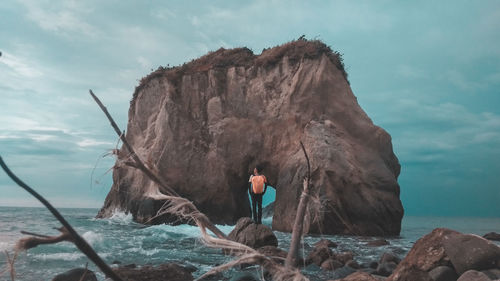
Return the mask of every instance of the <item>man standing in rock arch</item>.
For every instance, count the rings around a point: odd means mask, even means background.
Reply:
[[[262,202],[263,196],[267,189],[267,180],[265,176],[261,174],[263,169],[261,165],[257,165],[253,171],[253,175],[250,176],[249,181],[249,192],[251,197],[252,205],[252,209],[253,219],[257,224],[261,224],[262,214]]]

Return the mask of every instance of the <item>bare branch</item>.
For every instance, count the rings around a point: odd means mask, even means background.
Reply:
[[[7,174],[13,181],[32,195],[42,203],[56,218],[64,227],[70,235],[73,242],[82,253],[83,253],[99,267],[105,275],[113,280],[118,281],[122,280],[99,256],[93,249],[73,228],[59,212],[42,196],[26,184],[20,179],[10,170],[1,157],[0,158],[0,165]]]
[[[68,242],[74,242],[69,232],[64,227],[58,230],[62,233],[58,236],[48,236],[36,234],[32,234],[39,237],[29,237],[21,239],[17,242],[16,247],[19,250],[26,250],[37,247],[37,246],[45,244],[53,244],[65,241]],[[40,236],[45,236],[41,239]],[[29,233],[23,231],[22,233]]]

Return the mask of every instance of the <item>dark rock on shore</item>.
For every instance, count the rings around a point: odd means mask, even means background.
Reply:
[[[57,275],[51,280],[54,281],[97,281],[96,275],[93,271],[83,268],[76,268]]]
[[[392,253],[388,252],[385,252],[381,257],[379,260],[379,263],[394,262],[395,264],[399,264],[401,261],[401,259]]]
[[[320,240],[314,244],[312,245],[315,247],[321,247],[323,246],[331,248],[337,248],[338,246],[338,244],[330,240],[326,239],[322,239]]]
[[[496,263],[500,258],[500,248],[491,242],[477,235],[465,234],[452,234],[447,237],[446,238],[443,243],[445,251],[457,273],[460,274],[472,269],[477,270],[481,270],[490,269],[496,267]]]
[[[500,234],[495,232],[492,232],[488,233],[484,235],[483,234],[483,238],[490,240],[496,241],[500,241]]]
[[[176,264],[171,263],[155,266],[151,266],[147,265],[140,267],[118,267],[113,270],[125,281],[154,281],[158,280],[167,281],[189,281],[193,280],[191,270]]]
[[[279,263],[283,264],[288,252],[285,251],[274,246],[264,246],[257,249],[258,252],[267,256],[273,258],[273,260]]]
[[[355,272],[342,279],[330,280],[328,281],[378,281],[378,279],[367,273],[363,272]]]
[[[240,219],[237,223],[233,230],[229,233],[228,237],[229,239],[246,245],[255,249],[265,246],[271,246],[278,247],[278,241],[276,237],[270,228],[264,225],[260,224],[256,224],[251,218],[246,217]]]
[[[458,277],[457,273],[455,271],[452,267],[446,266],[439,266],[429,271],[429,276],[435,281],[456,281]]]
[[[384,239],[378,239],[376,240],[370,241],[366,243],[366,245],[372,247],[376,247],[388,245],[390,244],[389,241],[388,241]]]
[[[457,281],[491,281],[491,280],[488,276],[481,272],[474,270],[468,270],[459,277]]]
[[[393,273],[397,266],[397,264],[393,262],[384,262],[379,264],[376,270],[376,274],[387,277]]]
[[[399,196],[400,190],[397,180],[401,167],[393,151],[390,134],[375,125],[359,105],[348,83],[340,56],[320,41],[299,40],[266,50],[257,56],[248,48],[220,49],[179,67],[160,68],[144,78],[136,89],[130,105],[126,138],[146,164],[156,170],[177,193],[190,200],[216,224],[234,224],[239,218],[251,215],[247,191],[249,173],[258,162],[264,165],[264,172],[272,186],[276,187],[276,201],[274,207],[273,230],[291,231],[302,187],[302,180],[308,168],[298,142],[302,140],[311,159],[312,183],[326,203],[319,214],[318,223],[311,224],[310,233],[369,235],[396,235],[400,232],[403,209]],[[98,216],[109,217],[115,209],[132,213],[135,221],[144,223],[154,216],[163,202],[158,195],[161,190],[140,171],[124,164],[130,155],[122,146],[113,173],[113,185]],[[154,219],[153,223],[173,222],[175,218],[165,216]]]
[[[322,263],[326,260],[330,258],[333,258],[333,252],[328,247],[324,246],[320,246],[318,247],[314,247],[312,251],[310,252],[309,253],[305,261],[306,265],[313,264],[311,263],[318,265],[316,266],[321,266]]]
[[[389,277],[387,281],[433,280],[437,281],[446,280],[455,280],[459,275],[461,281],[470,280],[483,280],[484,276],[489,280],[488,276],[496,274],[496,270],[497,264],[500,259],[500,247],[485,239],[476,235],[464,234],[448,229],[442,228],[438,228],[417,241],[408,254]],[[480,270],[487,271],[489,275],[479,272]]]

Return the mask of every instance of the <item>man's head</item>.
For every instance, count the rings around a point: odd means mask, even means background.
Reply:
[[[255,175],[260,174],[262,172],[263,168],[261,165],[256,165],[253,172],[254,172]]]

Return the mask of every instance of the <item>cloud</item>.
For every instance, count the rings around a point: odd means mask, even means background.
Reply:
[[[0,64],[5,64],[8,68],[19,76],[30,79],[31,78],[42,76],[43,72],[32,64],[26,60],[11,53],[4,51],[0,60]]]
[[[84,139],[78,142],[77,141],[77,145],[83,148],[93,146],[101,146],[105,145],[109,147],[113,145],[113,143],[106,141],[98,141],[94,139]]]
[[[28,11],[26,16],[44,30],[57,35],[64,35],[72,38],[76,38],[83,35],[92,37],[98,34],[97,29],[83,19],[83,14],[89,13],[91,10],[78,1],[68,1],[62,2],[62,5],[54,5],[54,3],[50,1],[42,1],[20,0],[20,3],[22,3]]]

